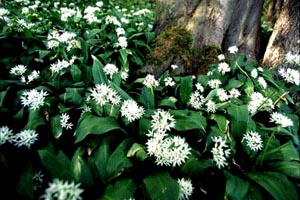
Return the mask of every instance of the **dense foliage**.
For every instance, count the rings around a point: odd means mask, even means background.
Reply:
[[[0,68],[0,179],[2,195],[18,199],[212,199],[298,199],[300,186],[299,133],[299,103],[296,98],[299,91],[299,55],[288,54],[278,70],[265,69],[241,55],[237,55],[235,45],[228,49],[230,56],[219,55],[205,76],[173,76],[171,72],[179,66],[173,65],[159,77],[149,74],[144,77],[133,77],[131,72],[144,64],[146,54],[151,52],[150,45],[155,37],[152,28],[155,16],[150,4],[133,1],[122,4],[118,1],[46,1],[15,0],[0,2]]]

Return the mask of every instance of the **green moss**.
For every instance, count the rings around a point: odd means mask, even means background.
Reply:
[[[203,46],[203,47],[200,53],[200,60],[199,65],[202,66],[198,68],[196,72],[197,75],[202,74],[206,74],[207,70],[210,67],[208,66],[217,62],[217,56],[221,54],[222,54],[222,49],[221,51],[220,47],[211,45],[212,46],[207,45],[209,46]]]
[[[160,66],[164,65],[164,63],[170,60],[180,60],[181,64],[187,68],[192,67],[195,59],[195,52],[192,47],[192,36],[190,32],[180,27],[172,26],[165,29],[162,33],[158,35],[152,47],[153,52],[147,56],[147,60],[149,64]]]

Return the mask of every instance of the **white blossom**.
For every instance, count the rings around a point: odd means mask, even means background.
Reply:
[[[205,100],[204,96],[199,93],[199,91],[194,91],[190,96],[189,104],[194,108],[198,110],[202,107],[205,101]]]
[[[213,155],[213,159],[219,169],[220,169],[228,165],[227,159],[230,155],[230,148],[229,150],[227,143],[226,145],[226,140],[223,140],[222,137],[218,136],[219,137],[213,137],[212,139],[214,143],[214,146],[211,151]]]
[[[132,122],[136,120],[141,118],[143,115],[145,111],[143,107],[138,105],[134,100],[130,99],[125,101],[124,101],[122,105],[120,110],[121,112],[121,116],[126,118],[129,122]]]
[[[26,91],[24,92],[21,97],[21,103],[24,107],[28,106],[30,109],[35,110],[39,109],[44,104],[45,98],[48,94],[46,91],[41,90],[40,92],[35,89],[30,89],[32,90]]]
[[[154,75],[148,74],[144,79],[143,83],[146,87],[150,88],[159,86],[159,82],[155,79]]]
[[[238,50],[237,46],[232,46],[228,48],[229,53],[234,54],[235,54],[239,51]]]
[[[31,145],[38,139],[38,135],[35,130],[33,130],[27,129],[29,130],[24,130],[19,133],[16,134],[13,138],[14,145],[18,146],[18,147],[22,146],[26,146],[26,147],[30,148]]]
[[[152,116],[151,125],[151,126],[154,132],[155,131],[163,132],[170,131],[172,127],[173,129],[175,126],[175,120],[173,116],[168,112],[161,109],[157,109]]]
[[[263,142],[260,134],[256,132],[252,131],[248,131],[247,133],[243,135],[242,142],[245,140],[247,145],[251,150],[256,151],[261,150],[263,147]]]
[[[3,126],[1,127],[0,128],[0,146],[6,143],[7,142],[12,143],[13,139],[13,134],[12,130],[10,130],[8,126]]]
[[[293,121],[289,118],[286,116],[282,114],[277,112],[273,112],[271,115],[270,120],[270,122],[274,122],[276,124],[281,125],[279,126],[283,127],[293,126]]]
[[[177,179],[178,185],[179,183],[180,189],[179,200],[188,200],[191,195],[192,195],[193,191],[194,188],[190,179],[186,178],[182,178],[180,179],[181,178]]]

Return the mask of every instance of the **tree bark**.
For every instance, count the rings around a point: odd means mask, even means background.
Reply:
[[[263,0],[183,0],[156,0],[156,17],[155,32],[157,37],[171,26],[182,27],[192,35],[192,43],[191,48],[197,52],[200,52],[208,46],[222,50],[226,55],[228,47],[236,45],[239,49],[239,53],[244,53],[249,58],[256,60],[257,58],[257,49],[259,49],[259,43],[256,42],[258,36],[262,11]],[[170,63],[181,63],[177,60],[167,59],[167,62],[163,63],[158,66],[154,66],[150,64],[146,66],[144,72],[147,72],[147,69],[151,69],[150,72],[156,72],[161,68],[166,69]],[[194,67],[198,68],[204,63],[201,63],[201,57]],[[198,73],[194,70],[191,70],[191,73]]]
[[[300,54],[300,47],[299,49],[300,41],[300,4],[299,0],[287,0],[284,5],[283,9],[280,14],[274,26],[273,32],[269,40],[266,51],[264,55],[263,62],[267,67],[276,67],[276,65],[281,63],[285,56],[289,51],[293,54]]]

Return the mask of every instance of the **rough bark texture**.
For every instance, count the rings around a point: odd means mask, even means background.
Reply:
[[[257,37],[259,30],[260,19],[262,11],[263,0],[193,0],[157,0],[156,3],[157,10],[156,11],[157,16],[155,30],[157,37],[169,28],[170,26],[181,27],[190,33],[192,37],[191,47],[185,47],[188,48],[192,48],[196,53],[198,61],[196,62],[191,62],[195,68],[203,67],[203,61],[201,55],[203,51],[208,49],[219,53],[221,52],[214,49],[224,50],[222,52],[227,53],[228,47],[235,45],[239,48],[240,53],[245,53],[248,57],[256,60],[257,56],[256,50],[259,48],[257,41]],[[173,64],[183,64],[177,56],[173,57],[169,56],[164,63],[156,64],[150,63],[144,68],[144,72],[161,72],[168,68],[168,65]],[[189,73],[197,73],[200,71],[198,70],[189,70]]]
[[[269,41],[266,51],[264,55],[263,63],[268,67],[276,67],[277,64],[281,63],[285,56],[289,51],[293,54],[299,54],[300,50],[299,46],[300,46],[300,0],[287,0],[282,11],[281,11],[280,15],[275,24],[274,29]]]
[[[277,20],[281,10],[283,6],[283,2],[285,1],[281,0],[269,0],[268,4],[266,20],[272,24],[275,24],[276,20]]]

